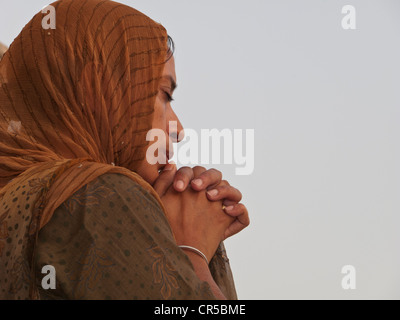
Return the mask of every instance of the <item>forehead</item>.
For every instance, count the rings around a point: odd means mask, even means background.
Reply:
[[[165,64],[163,72],[163,76],[171,76],[174,80],[176,82],[175,62],[173,55]]]

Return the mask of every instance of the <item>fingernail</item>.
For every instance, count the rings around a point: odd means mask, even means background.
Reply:
[[[178,180],[176,183],[176,187],[179,189],[183,189],[184,187],[184,182],[182,180]]]
[[[174,167],[174,165],[169,163],[170,164],[168,164],[165,166],[163,171],[169,171],[173,169]]]
[[[218,194],[218,190],[216,189],[214,189],[207,192],[210,196],[212,196],[213,197],[217,195]]]
[[[225,210],[230,211],[235,207],[232,205],[230,206],[225,207]]]
[[[200,179],[196,179],[192,180],[192,183],[199,187],[201,187],[203,183],[204,182]]]

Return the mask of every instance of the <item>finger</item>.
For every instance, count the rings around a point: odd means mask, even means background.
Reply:
[[[212,188],[220,183],[221,183],[222,177],[222,173],[218,170],[212,168],[201,173],[197,176],[195,174],[195,178],[191,183],[192,188],[199,191],[202,190],[209,188]]]
[[[194,168],[193,166],[194,178],[196,178],[203,173],[207,171],[207,169],[205,167],[201,166],[195,166]]]
[[[247,209],[243,204],[238,204],[227,207],[226,207],[224,211],[231,216],[236,216],[236,220],[229,226],[225,232],[225,239],[234,235],[241,231],[245,228],[250,224],[250,221]]]
[[[225,207],[236,204],[237,202],[238,201],[233,201],[225,199],[223,201],[223,205],[227,206]]]
[[[171,185],[173,184],[175,174],[177,169],[175,163],[170,163],[165,166],[163,170],[159,175],[155,182],[153,183],[153,187],[157,193],[161,196],[163,196]]]
[[[176,173],[174,179],[174,187],[176,191],[181,192],[185,190],[194,176],[194,173],[192,168],[186,166],[179,169]]]
[[[233,217],[237,217],[237,218],[243,214],[246,214],[247,216],[247,220],[249,219],[247,209],[245,205],[241,203],[237,203],[227,206],[225,204],[224,209],[225,213]],[[246,218],[246,216],[244,216],[240,219],[242,219]],[[243,224],[244,223],[247,221],[243,220]]]
[[[221,199],[225,199],[233,201],[237,203],[241,201],[242,199],[242,193],[237,189],[231,186],[227,185],[220,185],[208,191],[207,192],[207,198],[212,201],[221,200]]]

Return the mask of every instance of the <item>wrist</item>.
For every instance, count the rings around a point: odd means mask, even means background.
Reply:
[[[209,262],[208,258],[206,256],[203,252],[196,248],[189,246],[183,245],[179,245],[179,248],[189,257],[192,262],[196,262],[196,264],[203,264],[207,266],[208,269]]]
[[[188,250],[182,249],[186,255],[187,255],[193,266],[195,272],[198,278],[202,281],[206,281],[209,285],[214,295],[217,299],[225,300],[226,298],[223,294],[213,278],[210,271],[209,266],[203,257],[193,252]]]

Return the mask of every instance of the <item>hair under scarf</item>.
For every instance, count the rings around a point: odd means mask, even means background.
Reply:
[[[7,212],[7,204],[13,201],[13,196],[8,190],[24,183],[30,186],[30,196],[37,199],[31,210],[29,232],[33,245],[40,229],[50,220],[54,210],[84,185],[105,173],[114,172],[124,174],[143,186],[161,203],[157,194],[141,177],[134,172],[145,156],[147,146],[146,135],[152,124],[154,105],[160,79],[168,52],[166,31],[162,26],[131,7],[111,1],[89,0],[63,0],[53,3],[56,15],[56,29],[43,29],[42,21],[46,14],[40,13],[36,14],[14,41],[0,62],[0,198],[5,206],[0,206],[0,230],[12,224],[16,214]],[[0,258],[6,237],[0,238]],[[31,183],[39,180],[39,185]]]

